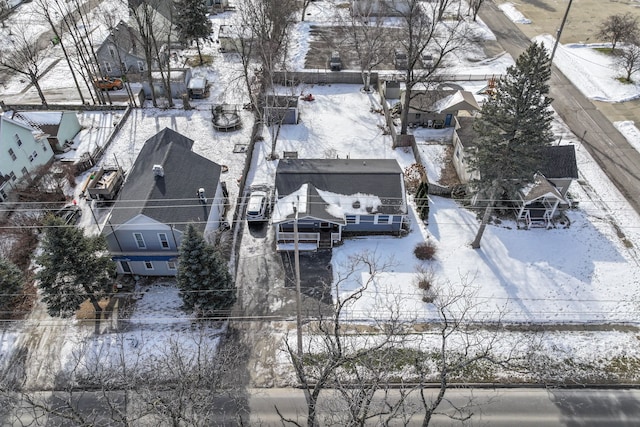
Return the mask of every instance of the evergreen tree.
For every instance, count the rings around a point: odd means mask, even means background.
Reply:
[[[202,234],[197,231],[193,225],[189,224],[184,233],[179,253],[179,267],[177,280],[183,302],[183,308],[190,312],[195,312],[201,315],[219,315],[221,310],[228,309],[236,300],[235,287],[227,266],[218,251],[206,243]]]
[[[478,233],[471,247],[477,248],[497,198],[503,195],[513,199],[517,191],[526,183],[532,181],[535,173],[541,166],[544,147],[548,146],[553,139],[551,128],[552,112],[550,106],[552,99],[548,97],[549,89],[548,83],[551,73],[549,57],[543,45],[534,43],[517,59],[515,66],[508,67],[506,75],[497,82],[495,93],[483,106],[480,116],[474,121],[474,129],[477,134],[475,154],[469,163],[469,169],[477,173],[480,177],[472,183],[474,190],[479,194],[487,198],[487,207]]]
[[[212,25],[208,17],[208,13],[207,8],[202,0],[179,0],[176,5],[176,13],[174,20],[178,34],[180,39],[187,43],[195,41],[197,47],[200,65],[203,61],[200,44],[201,39],[210,37],[212,30]]]
[[[421,220],[426,221],[428,220],[429,210],[428,187],[428,183],[423,179],[418,186],[416,191],[415,198],[417,209]]]
[[[103,236],[85,236],[82,229],[72,226],[67,226],[61,218],[49,217],[45,222],[46,227],[42,244],[42,253],[37,260],[41,267],[37,277],[48,312],[51,316],[64,317],[71,317],[85,300],[89,299],[95,310],[96,333],[99,333],[102,310],[99,304],[100,299],[108,295],[112,284],[112,277],[115,272],[115,267],[106,251],[106,244]]]
[[[4,258],[0,258],[0,311],[5,312],[9,310],[16,296],[22,292],[23,283],[24,279],[21,270],[14,264]]]

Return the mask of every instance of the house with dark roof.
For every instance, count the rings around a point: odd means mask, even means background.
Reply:
[[[457,116],[462,113],[469,115],[481,109],[472,93],[464,90],[456,90],[413,90],[410,95],[408,116],[407,120],[410,125],[437,128],[458,127]],[[404,100],[407,95],[405,90],[401,95],[401,105],[404,105]]]
[[[294,226],[298,229],[298,245],[300,250],[312,250],[331,247],[342,240],[343,236],[365,234],[399,234],[406,220],[407,210],[403,173],[396,160],[388,159],[283,159],[278,164],[275,183],[276,198],[272,214],[272,223],[275,227],[277,250],[293,250],[295,241]]]
[[[81,129],[76,111],[14,111],[11,117],[15,120],[23,122],[34,128],[39,129],[47,138],[52,149],[56,152],[62,152],[65,148],[66,141],[72,141]]]
[[[141,74],[147,70],[147,64],[144,52],[144,48],[140,34],[136,29],[121,20],[115,27],[110,30],[108,35],[98,48],[96,54],[99,68],[102,75],[109,77],[120,77],[132,74]],[[163,63],[169,60],[169,55],[165,48],[161,48],[163,54],[162,59]],[[157,64],[153,64],[152,68],[157,70]],[[164,40],[162,37],[158,40]]]
[[[578,179],[578,171],[574,145],[545,146],[544,153],[544,161],[534,178],[533,182],[521,189],[518,193],[520,200],[517,219],[523,222],[527,228],[539,224],[543,226],[550,227],[559,210],[569,206],[566,196],[570,185],[573,180]]]
[[[539,171],[559,192],[563,198],[565,198],[570,184],[579,177],[574,144],[567,145],[557,145],[546,147],[544,153],[544,162]]]
[[[220,180],[221,166],[191,151],[193,144],[192,140],[170,129],[166,128],[146,141],[126,179],[103,230],[112,259],[116,262],[118,273],[151,276],[175,275],[177,271],[177,256],[183,233],[187,225],[191,223],[202,232],[217,229],[223,220],[225,194]]]

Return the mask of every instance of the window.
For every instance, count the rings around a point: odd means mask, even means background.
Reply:
[[[22,176],[24,177],[28,176],[28,171],[26,167],[23,167],[21,170]]]
[[[0,189],[0,200],[2,200],[3,201],[7,199],[7,195],[5,191],[3,190],[5,189]]]
[[[349,224],[359,224],[359,216],[353,215],[346,215],[346,223]]]
[[[145,68],[144,66],[144,62],[142,61],[137,61],[137,64],[139,72],[143,72]]]
[[[174,261],[167,261],[167,269],[170,270],[176,270],[176,262]]]
[[[30,155],[29,157],[29,161],[32,162],[33,162],[34,158],[33,159],[33,155]]]
[[[114,60],[116,57],[116,50],[114,46],[110,45],[108,47],[110,55]]]
[[[131,269],[128,261],[120,261],[120,264],[122,269],[124,273],[131,273]]]
[[[30,161],[33,161],[38,155],[37,151],[34,150],[30,157],[29,156]]]
[[[152,270],[154,269],[153,264],[151,261],[144,261],[146,271],[147,270]]]
[[[12,170],[9,175],[10,175],[10,177],[11,181],[15,182],[17,178],[14,172]]]
[[[104,64],[105,72],[107,73],[111,73],[112,71],[112,67],[110,62],[105,62]]]
[[[13,149],[9,149],[8,152],[12,160],[15,161],[17,157],[14,152]]]
[[[146,248],[146,246],[142,233],[133,233],[134,238],[136,242],[138,248],[142,249]]]
[[[16,142],[18,147],[20,147],[22,144],[22,142],[18,134],[15,134],[15,140]]]
[[[159,233],[158,236],[160,243],[161,247],[164,249],[169,249],[169,244],[166,233]]]
[[[387,224],[391,223],[392,216],[388,215],[377,215],[376,218],[376,224]]]

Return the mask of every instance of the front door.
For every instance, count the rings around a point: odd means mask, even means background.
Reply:
[[[445,118],[445,127],[449,127],[451,126],[452,118],[453,117],[452,114],[447,114]]]

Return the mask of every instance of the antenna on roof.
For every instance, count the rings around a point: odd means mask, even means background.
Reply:
[[[199,188],[197,193],[198,197],[199,198],[201,203],[207,203],[207,200],[205,194],[205,189],[203,188]]]
[[[164,171],[163,166],[159,164],[155,164],[154,166],[153,164],[152,170],[155,177],[164,177]]]

